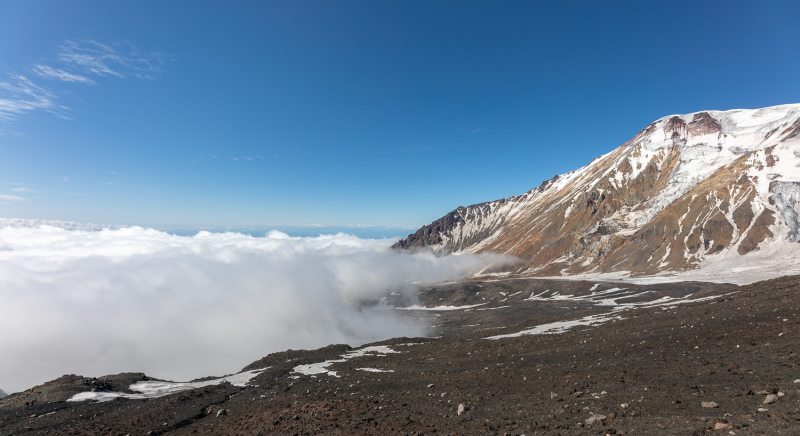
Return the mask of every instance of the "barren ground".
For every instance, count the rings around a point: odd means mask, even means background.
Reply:
[[[292,371],[296,366],[336,359],[352,349],[340,344],[316,350],[276,352],[244,368],[248,370],[269,367],[244,387],[221,384],[147,400],[116,399],[105,402],[64,402],[76,393],[86,391],[80,376],[66,376],[0,400],[0,435],[147,435],[242,435],[481,434],[570,435],[641,434],[666,435],[737,434],[800,435],[800,277],[787,277],[742,287],[688,283],[642,287],[626,301],[649,301],[666,295],[691,297],[682,304],[629,308],[607,315],[609,310],[575,298],[559,299],[559,295],[591,296],[592,282],[564,282],[560,285],[544,281],[471,283],[424,289],[420,297],[424,306],[478,304],[492,300],[469,311],[404,311],[406,316],[431,318],[437,338],[398,338],[378,343],[398,352],[352,358],[328,367],[339,375],[301,375]],[[573,327],[565,332],[493,339],[488,336],[512,333],[554,322],[580,319],[592,315],[611,320],[597,325]],[[122,390],[144,377],[143,373],[109,376],[113,389]],[[565,287],[554,299],[530,300],[532,294],[553,297],[555,286]],[[372,368],[390,372],[367,372],[357,368]],[[770,393],[778,401],[764,405]],[[607,284],[593,290],[613,289],[614,284]],[[458,404],[467,409],[459,416]]]

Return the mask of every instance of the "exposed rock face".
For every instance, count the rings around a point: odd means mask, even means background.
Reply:
[[[687,126],[687,132],[693,136],[698,136],[720,132],[721,128],[719,122],[706,112],[702,112],[694,115],[693,119]]]
[[[696,269],[712,262],[741,262],[764,247],[800,242],[800,105],[786,105],[756,110],[711,111],[665,117],[649,125],[624,145],[575,171],[558,176],[522,195],[457,209],[394,245],[398,248],[428,248],[438,253],[493,252],[516,256],[524,262],[507,270],[518,274],[542,276],[621,272],[640,275]]]

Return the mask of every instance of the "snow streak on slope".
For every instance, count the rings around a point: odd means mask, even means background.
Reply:
[[[717,264],[732,268],[747,264],[768,248],[784,254],[794,253],[800,232],[800,105],[787,105],[754,110],[710,111],[663,117],[645,128],[631,140],[579,170],[556,177],[524,195],[460,208],[394,245],[401,248],[428,247],[436,252],[493,252],[516,256],[523,261],[504,270],[524,275],[559,276],[610,274],[617,276],[637,276],[708,269]]]

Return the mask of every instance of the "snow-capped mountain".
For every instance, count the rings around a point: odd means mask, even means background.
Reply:
[[[572,172],[557,176],[525,194],[457,209],[394,245],[398,248],[427,247],[439,253],[494,252],[518,257],[521,262],[508,271],[526,275],[546,276],[610,274],[620,277],[649,275],[683,271],[705,271],[709,277],[729,271],[761,271],[762,278],[764,265],[800,270],[800,103],[753,110],[710,111],[664,117],[654,122],[617,149]]]

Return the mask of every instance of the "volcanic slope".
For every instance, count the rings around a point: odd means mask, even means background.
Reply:
[[[0,434],[47,435],[51,434],[212,435],[381,435],[385,434],[516,435],[611,435],[800,434],[800,277],[794,276],[738,287],[707,289],[684,299],[614,311],[598,309],[545,319],[539,318],[500,328],[477,330],[446,338],[400,338],[355,349],[340,344],[313,351],[289,351],[272,354],[242,369],[256,374],[243,386],[226,383],[208,385],[156,398],[124,398],[140,383],[151,383],[141,374],[122,374],[107,378],[120,397],[102,402],[64,400],[104,392],[91,392],[78,376],[66,376],[0,400]]]
[[[532,276],[607,274],[613,278],[705,270],[710,273],[695,279],[709,281],[722,272],[741,284],[800,271],[800,103],[753,110],[710,111],[664,117],[650,124],[629,141],[578,170],[557,176],[523,195],[459,208],[395,244],[396,248],[416,249],[427,248],[439,253],[492,252],[518,257],[522,261],[515,265],[494,270]],[[776,269],[777,258],[786,260]]]

